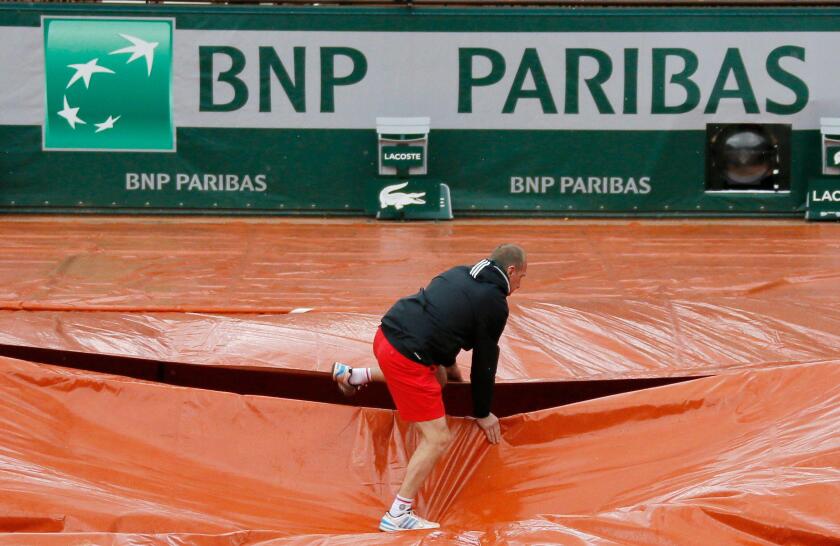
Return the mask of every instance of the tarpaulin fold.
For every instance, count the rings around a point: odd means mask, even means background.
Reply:
[[[840,352],[840,301],[836,307],[796,302],[758,302],[745,299],[722,301],[597,301],[556,304],[519,303],[512,297],[510,320],[500,343],[501,352],[497,381],[508,382],[631,378],[720,373],[732,369],[751,368],[832,359]],[[336,359],[358,367],[372,364],[372,341],[381,315],[319,312],[280,315],[142,314],[107,312],[43,312],[0,312],[0,343],[6,344],[216,366],[253,366],[309,371],[328,372]],[[457,361],[468,376],[471,352],[462,352]]]
[[[35,536],[34,544],[76,545],[88,535],[92,544],[300,544],[317,541],[330,544],[556,543],[561,544],[828,544],[840,542],[840,436],[840,361],[738,372],[509,417],[502,420],[503,442],[491,447],[471,420],[450,418],[455,440],[419,497],[420,510],[443,523],[440,533],[392,537],[371,533],[401,479],[417,438],[393,412],[187,389],[0,358],[0,513],[6,514],[0,545]]]

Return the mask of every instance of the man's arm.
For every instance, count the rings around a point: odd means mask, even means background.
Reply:
[[[498,341],[505,327],[508,316],[508,308],[503,296],[499,298],[491,298],[477,310],[477,328],[470,375],[473,404],[473,414],[491,442],[498,441],[498,420],[490,412],[499,353]]]
[[[473,356],[470,376],[473,405],[473,416],[477,418],[486,417],[490,412],[492,401],[495,376],[498,360],[498,347],[494,342],[492,345],[482,346],[476,345],[473,350]]]

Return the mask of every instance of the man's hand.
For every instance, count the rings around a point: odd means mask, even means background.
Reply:
[[[496,444],[500,441],[501,437],[499,421],[497,417],[491,413],[487,417],[476,419],[476,422],[485,434],[488,441],[492,444]]]
[[[447,382],[447,378],[448,374],[445,367],[441,366],[436,366],[435,371],[435,377],[438,382],[442,388],[446,386]]]
[[[458,367],[456,363],[446,368],[446,375],[449,380],[458,382],[462,382],[463,380],[460,369]]]

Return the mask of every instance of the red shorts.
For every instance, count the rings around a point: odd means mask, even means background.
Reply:
[[[401,417],[406,421],[416,422],[433,420],[445,416],[445,411],[442,396],[442,388],[435,375],[437,366],[428,366],[412,361],[401,354],[392,346],[379,327],[375,337],[373,347],[375,356],[385,377],[387,386]]]

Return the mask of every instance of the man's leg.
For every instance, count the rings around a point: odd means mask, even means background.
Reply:
[[[352,396],[363,386],[371,382],[385,382],[385,378],[381,370],[378,366],[374,366],[367,368],[352,368],[348,365],[340,362],[334,362],[332,370],[332,378],[338,384],[340,391],[347,396]]]
[[[412,507],[415,496],[440,458],[446,451],[451,441],[451,435],[444,416],[436,419],[414,423],[420,432],[421,439],[408,464],[406,475],[392,506],[385,514],[380,522],[380,530],[388,532],[439,528],[439,524],[424,519],[413,513]]]
[[[417,447],[410,458],[405,479],[391,507],[380,520],[379,529],[388,532],[439,528],[439,524],[428,521],[412,512],[412,505],[416,494],[440,457],[446,450],[450,442],[451,436],[445,420],[445,410],[441,393],[441,384],[436,380],[434,370],[411,360],[400,354],[388,341],[380,328],[374,339],[374,353],[380,368],[372,368],[366,373],[371,380],[385,380],[400,415],[404,419],[417,425],[421,437]]]
[[[370,382],[385,382],[385,378],[381,370],[378,366],[372,366],[366,369],[370,371],[369,372]]]
[[[332,377],[343,394],[347,396],[352,396],[363,386],[371,382],[386,382],[385,377],[380,367],[375,365],[368,368],[353,368],[347,364],[340,362],[334,362],[332,370]],[[395,358],[407,360],[394,349],[386,339],[382,330],[378,328],[374,338],[373,351],[378,363],[382,358],[391,359]]]
[[[447,425],[445,416],[437,419],[415,423],[421,434],[421,440],[410,460],[407,467],[406,476],[398,492],[402,498],[413,499],[441,456],[445,453],[452,439],[451,433]]]

